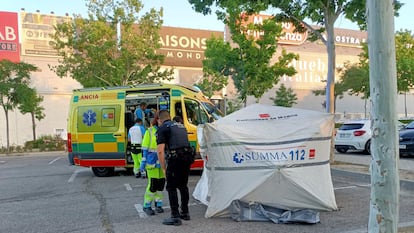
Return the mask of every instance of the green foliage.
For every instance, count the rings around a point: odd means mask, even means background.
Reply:
[[[60,24],[55,27],[56,31],[52,37],[54,41],[54,46],[62,58],[57,66],[50,67],[59,77],[71,76],[85,87],[129,85],[158,82],[162,80],[171,80],[173,71],[160,69],[165,57],[155,51],[161,47],[159,42],[160,38],[159,33],[162,23],[162,9],[158,11],[152,8],[146,13],[141,13],[143,6],[139,0],[118,1],[106,0],[89,0],[88,7],[88,18],[83,18],[79,16],[74,16],[74,21]],[[118,41],[117,30],[118,22],[121,26],[120,31],[121,37]]]
[[[260,1],[252,0],[248,1],[236,0],[188,0],[195,10],[204,14],[212,14],[212,7],[217,7],[216,13],[219,19],[223,19],[226,23],[226,19],[232,19],[235,17],[227,10],[232,8],[230,7],[242,9],[245,13],[258,12],[266,10],[270,8],[275,8],[276,12],[274,19],[277,22],[290,22],[294,24],[295,30],[300,32],[309,31],[309,39],[314,41],[318,39],[327,46],[328,55],[327,95],[329,96],[330,103],[326,105],[328,112],[334,113],[334,99],[335,93],[334,89],[335,79],[335,68],[336,61],[335,56],[334,25],[339,16],[343,15],[348,19],[357,23],[363,30],[366,26],[366,1],[356,0],[328,0],[324,1],[318,0],[310,0],[306,1],[300,0],[276,0]],[[402,4],[396,0],[394,2],[395,15],[398,15],[398,11]],[[310,20],[312,24],[306,23]],[[230,31],[234,34],[234,29]],[[325,35],[321,34],[325,31]],[[225,11],[220,10],[225,8]]]
[[[214,95],[214,92],[220,91],[223,87],[227,85],[231,67],[227,63],[228,60],[233,60],[233,58],[229,57],[232,54],[224,51],[232,51],[229,43],[224,42],[222,38],[217,38],[213,37],[206,40],[206,46],[207,48],[204,53],[205,58],[203,61],[203,79],[198,82],[197,85],[203,92],[206,96],[210,97]]]
[[[272,100],[274,104],[274,105],[279,106],[287,107],[291,107],[295,104],[297,103],[297,97],[292,88],[285,88],[287,87],[283,84],[281,84],[279,88],[276,92],[276,94],[275,98],[271,97],[270,100]]]
[[[276,38],[281,35],[281,26],[270,20],[264,20],[262,25],[249,24],[245,26],[237,22],[241,22],[242,9],[233,8],[229,10],[229,18],[228,23],[232,36],[232,40],[239,46],[231,50],[232,56],[238,59],[233,61],[233,66],[231,75],[242,100],[246,100],[247,96],[253,96],[258,99],[268,90],[278,83],[281,76],[286,75],[291,76],[297,72],[293,67],[288,67],[288,64],[294,59],[298,59],[297,55],[282,50],[281,54],[276,62],[272,64],[271,60],[276,51],[277,46],[277,42]],[[247,35],[247,30],[262,32],[264,33],[257,39]]]
[[[408,92],[410,88],[414,87],[414,37],[411,31],[407,30],[402,30],[397,32],[395,37],[396,51],[396,61],[397,77],[397,81],[398,91],[403,92]]]
[[[365,99],[369,98],[369,71],[366,65],[361,64],[366,64],[365,59],[361,57],[360,64],[352,64],[348,62],[344,63],[344,67],[338,69],[339,74],[340,72],[341,79],[335,83],[334,96],[334,100],[341,99],[343,98],[345,93],[352,95],[361,95],[361,99]],[[312,93],[317,96],[322,95],[326,95],[326,89],[320,89],[318,90],[313,90]]]
[[[41,137],[35,140],[29,141],[25,141],[24,146],[14,145],[9,147],[9,149],[2,147],[0,149],[0,153],[13,153],[31,152],[36,151],[61,151],[65,150],[66,146],[66,142],[61,138],[57,135],[42,135]]]
[[[228,2],[229,4],[224,6],[228,17],[222,17],[223,21],[229,26],[232,41],[236,44],[232,47],[229,43],[219,39],[213,38],[209,40],[205,55],[206,59],[203,63],[203,69],[205,78],[209,77],[217,77],[217,87],[221,88],[226,84],[225,79],[227,76],[231,76],[242,100],[245,101],[248,96],[254,96],[257,100],[268,90],[272,88],[279,80],[282,75],[286,75],[290,76],[296,73],[296,69],[287,65],[294,59],[298,59],[297,55],[291,53],[287,53],[283,50],[280,56],[276,62],[272,62],[271,60],[277,49],[277,42],[276,38],[281,35],[281,26],[275,23],[271,20],[264,20],[262,24],[245,23],[245,7],[236,2]],[[250,32],[260,32],[260,37],[255,37]],[[212,83],[210,78],[204,83],[207,85]]]
[[[37,139],[36,138],[36,130],[35,119],[40,120],[44,119],[45,115],[44,113],[44,109],[45,108],[40,105],[44,98],[41,96],[37,94],[36,90],[31,88],[27,86],[21,86],[18,91],[19,105],[18,107],[21,113],[24,114],[28,113],[31,115],[32,121],[32,126],[33,140]]]
[[[243,108],[243,101],[239,98],[235,98],[237,99],[227,100],[226,113],[226,115],[230,114]]]
[[[326,43],[326,39],[322,35],[326,26],[333,25],[340,15],[344,15],[347,20],[357,23],[361,29],[366,29],[366,2],[358,0],[330,0],[326,1],[314,0],[302,1],[304,0],[280,0],[258,1],[252,0],[248,1],[236,0],[189,0],[195,11],[206,15],[212,13],[213,7],[217,8],[215,11],[219,19],[225,19],[227,14],[225,10],[231,7],[238,6],[246,12],[258,12],[267,10],[271,8],[276,9],[275,20],[279,22],[292,22],[295,26],[297,31],[301,32],[309,30],[311,34],[311,38],[319,39]],[[398,16],[398,11],[403,5],[400,1],[394,0],[394,5],[395,15]],[[311,20],[315,26],[305,22],[305,20]]]
[[[21,103],[22,99],[21,97],[24,93],[21,92],[22,89],[28,88],[30,81],[30,72],[37,70],[37,67],[27,63],[22,62],[18,63],[14,63],[8,60],[0,60],[0,104],[5,114],[6,129],[7,143],[7,150],[10,146],[9,139],[9,120],[8,113],[16,108]]]
[[[43,111],[44,111],[44,107],[40,106],[40,103],[44,100],[43,96],[38,95],[35,89],[31,88],[27,86],[22,86],[18,92],[19,94],[18,96],[20,104],[18,107],[21,113],[23,114],[30,113],[34,115],[36,119],[40,121],[40,120],[44,119],[45,115]]]
[[[396,50],[397,85],[398,91],[401,92],[407,92],[409,89],[414,87],[414,37],[411,33],[411,31],[406,30],[404,31],[398,31],[395,36]],[[335,87],[340,87],[339,91],[347,92],[351,95],[361,95],[361,98],[365,99],[370,97],[369,68],[368,48],[367,44],[364,44],[363,51],[360,55],[360,62],[355,64],[346,63],[343,69],[340,70],[341,74],[341,80]]]
[[[40,151],[60,151],[65,150],[66,143],[60,136],[56,135],[43,135],[38,138],[38,139],[31,141],[26,141],[24,147],[26,151],[32,151],[33,149],[37,149]]]
[[[369,78],[369,72],[367,62],[361,61],[363,63],[355,64],[345,63],[343,70],[341,74],[341,79],[339,83],[338,82],[338,87],[340,87],[340,91],[344,92],[348,92],[348,94],[357,96],[361,95],[361,99],[368,99],[370,95]]]
[[[322,1],[318,0],[312,1],[291,0],[263,1],[220,0],[215,1],[211,0],[206,1],[196,0],[189,0],[195,10],[204,14],[211,14],[213,4],[217,6],[218,10],[216,12],[217,16],[229,25],[230,30],[232,34],[239,34],[242,29],[229,24],[233,19],[237,22],[242,22],[239,16],[241,12],[245,12],[249,13],[258,12],[272,8],[276,8],[278,11],[273,20],[277,22],[291,22],[295,25],[296,31],[303,31],[310,30],[311,38],[315,39],[318,38],[327,45],[330,45],[322,34],[325,24],[329,26],[327,32],[327,37],[333,44],[333,26],[336,19],[342,12],[343,8],[339,7],[345,1]],[[248,91],[255,93],[255,90],[249,90],[249,88],[256,89],[256,86],[252,83],[246,82],[245,77],[250,73],[249,66],[244,66],[245,60],[242,58],[247,58],[252,55],[244,51],[243,44],[238,39],[242,36],[233,35],[232,38],[240,47],[240,51],[248,55],[240,58],[242,70],[239,74],[234,76],[235,85],[244,99]],[[328,65],[328,87],[334,80],[334,74],[332,70],[333,65]],[[331,57],[328,63],[335,64],[334,47],[330,46],[330,52],[328,56]],[[304,19],[310,19],[319,26],[315,28],[305,22]],[[269,86],[269,82],[263,82],[256,80],[259,85]],[[269,38],[275,40],[275,36],[281,36],[281,28],[273,36],[273,38]],[[233,12],[233,9],[239,9],[239,12]],[[258,60],[257,65],[263,61]],[[339,10],[335,12],[337,5]],[[225,11],[220,11],[220,9],[225,9]],[[253,56],[253,60],[258,58]]]

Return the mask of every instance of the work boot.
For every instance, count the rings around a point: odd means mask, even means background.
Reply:
[[[150,207],[146,207],[148,208],[143,208],[143,210],[148,216],[155,215],[155,214],[154,210]]]
[[[141,177],[141,173],[139,172],[135,174],[136,179],[137,178],[140,178]]]
[[[169,217],[171,218],[164,219],[162,223],[162,224],[167,225],[171,225],[178,226],[182,224],[181,219],[178,217]]]
[[[163,213],[164,211],[162,207],[156,207],[155,209],[156,213]]]
[[[187,221],[191,219],[189,213],[183,213],[181,211],[180,215],[180,218]]]

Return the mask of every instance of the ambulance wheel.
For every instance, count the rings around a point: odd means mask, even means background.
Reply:
[[[128,168],[124,168],[126,169],[126,173],[129,175],[134,175],[133,168],[127,167]]]
[[[100,177],[105,177],[112,176],[114,173],[114,167],[92,167],[92,170],[95,175],[95,176]]]

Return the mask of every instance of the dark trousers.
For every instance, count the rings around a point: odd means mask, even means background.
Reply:
[[[181,213],[189,213],[188,206],[189,198],[188,181],[189,173],[191,164],[176,158],[172,158],[167,160],[166,179],[167,183],[166,185],[166,189],[168,193],[171,211],[171,217],[180,217],[177,188],[180,192],[181,200]]]

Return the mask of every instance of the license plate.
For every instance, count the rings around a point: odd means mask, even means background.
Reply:
[[[406,149],[406,145],[399,145],[399,149]]]
[[[349,138],[350,136],[350,134],[341,133],[340,135],[339,133],[339,137],[342,138]]]

